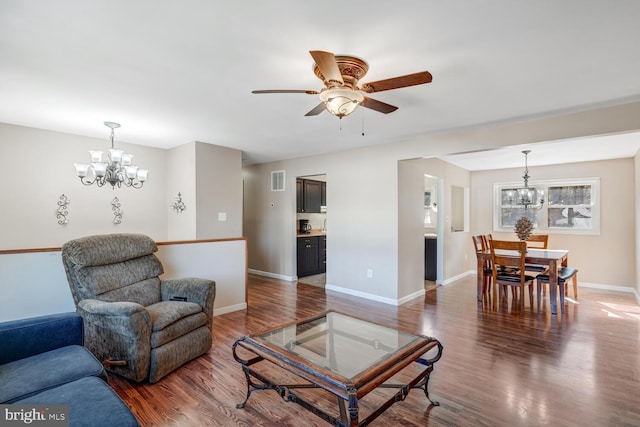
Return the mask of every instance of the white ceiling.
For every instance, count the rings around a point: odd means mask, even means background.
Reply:
[[[310,2],[275,0],[223,1],[219,0],[1,0],[0,5],[0,122],[9,123],[96,137],[109,137],[103,121],[119,121],[116,140],[166,148],[197,141],[242,149],[247,164],[416,138],[423,134],[640,100],[640,57],[638,53],[640,0],[561,0],[518,1],[508,0],[410,0],[390,2],[363,0]],[[322,85],[312,72],[311,49],[358,56],[368,61],[370,70],[361,83],[427,70],[434,74],[431,84],[372,94],[374,98],[400,108],[387,116],[365,108],[340,121],[326,112],[311,118],[303,115],[320,102],[314,96],[301,94],[252,95],[252,89],[320,89]]]
[[[571,163],[632,157],[640,150],[640,134],[635,132],[599,137],[574,139],[531,144],[515,145],[507,148],[449,155],[439,157],[450,163],[471,171],[476,171],[518,167],[525,167],[525,156],[521,151],[526,150],[531,150],[526,159],[528,166],[536,166]]]

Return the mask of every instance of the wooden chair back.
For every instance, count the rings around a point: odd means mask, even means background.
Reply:
[[[525,275],[525,261],[527,246],[526,241],[509,241],[491,240],[491,262],[494,267],[492,272],[493,283],[497,285],[507,285],[513,287],[519,287],[520,291],[520,308],[524,309],[524,294],[525,286],[529,285],[529,298],[532,307],[533,305],[533,277]],[[500,272],[498,266],[504,267],[512,271],[508,273]],[[502,292],[502,299],[506,300],[506,292]]]
[[[506,267],[511,267],[519,270],[524,277],[525,260],[527,245],[525,241],[510,241],[492,240],[490,244],[492,265],[498,265]],[[519,252],[520,257],[514,257],[515,252]],[[506,255],[504,251],[511,251]]]
[[[527,247],[532,248],[543,249],[547,249],[548,245],[549,235],[547,234],[531,234],[526,241]]]
[[[487,249],[484,244],[482,237],[483,236],[472,236],[473,241],[476,253],[480,252]]]

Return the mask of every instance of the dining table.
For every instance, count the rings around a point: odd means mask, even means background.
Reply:
[[[525,259],[525,263],[529,264],[544,265],[548,266],[549,282],[549,291],[551,311],[552,314],[557,314],[557,297],[558,275],[558,268],[568,266],[568,260],[569,250],[555,249],[537,249],[531,248],[526,250]],[[477,301],[482,303],[483,297],[484,265],[491,262],[491,253],[490,249],[477,251]],[[503,255],[509,255],[509,252],[513,252],[513,258],[520,258],[518,251],[501,251]],[[494,295],[496,294],[494,289]]]

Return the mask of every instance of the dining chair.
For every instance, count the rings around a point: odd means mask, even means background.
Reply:
[[[558,272],[558,287],[560,295],[560,302],[561,312],[564,313],[565,296],[567,291],[567,286],[569,279],[573,280],[574,297],[577,298],[577,269],[569,267],[561,267]],[[540,309],[541,299],[541,289],[544,284],[549,283],[549,274],[541,274],[536,276],[537,286],[537,300],[538,310]]]
[[[490,240],[490,247],[492,266],[502,266],[508,268],[508,270],[500,270],[497,268],[492,268],[492,277],[494,285],[498,286],[500,291],[499,293],[501,301],[507,302],[507,294],[506,290],[509,286],[513,290],[520,289],[519,296],[520,308],[524,310],[524,290],[527,285],[529,289],[529,299],[531,307],[533,307],[533,284],[535,277],[525,273],[526,242],[522,241],[512,241]],[[516,301],[516,292],[513,292],[514,302]]]
[[[526,239],[527,248],[536,249],[548,249],[549,234],[532,234]],[[525,264],[525,270],[534,273],[542,273],[547,271],[547,265]]]
[[[488,301],[488,297],[491,291],[492,269],[491,271],[490,261],[484,261],[482,267],[482,271],[478,271],[478,274],[482,274],[483,280],[483,290],[482,288],[483,300]],[[481,235],[476,236],[472,236],[472,238],[477,258],[480,253],[488,249],[486,245],[485,241]]]

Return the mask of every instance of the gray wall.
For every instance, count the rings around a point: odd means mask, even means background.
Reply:
[[[398,161],[519,144],[620,132],[640,129],[640,102],[521,122],[426,136],[410,141],[251,166],[244,169],[245,189],[245,233],[249,240],[249,268],[285,277],[295,277],[295,186],[295,177],[299,175],[326,174],[328,201],[327,264],[327,282],[333,288],[387,302],[402,299],[418,288],[417,277],[407,278],[412,283],[400,283],[399,266],[399,254],[411,251],[400,246],[408,244],[400,231],[399,214],[404,208],[398,205],[402,199]],[[269,171],[282,169],[287,172],[287,191],[275,193],[269,191]],[[464,233],[454,233],[461,234],[457,247],[472,250],[470,238],[463,238]],[[368,268],[375,270],[372,278],[365,277]],[[632,243],[627,250],[635,251]]]
[[[149,170],[149,178],[142,189],[83,186],[75,175],[74,162],[89,162],[88,149],[109,149],[109,140],[74,135],[0,123],[0,156],[3,160],[3,173],[4,179],[0,180],[0,196],[2,200],[0,211],[0,250],[58,247],[68,240],[85,235],[121,232],[134,232],[147,234],[156,241],[234,237],[242,237],[242,188],[241,151],[200,143],[192,143],[170,150],[152,148],[116,141],[116,146],[134,154],[134,163]],[[68,225],[58,225],[56,217],[57,202],[63,192],[70,199]],[[173,212],[170,206],[180,190],[188,208],[181,216]],[[116,195],[120,201],[123,218],[121,224],[114,224],[111,202]],[[218,221],[217,212],[226,212],[228,220],[224,222]]]

